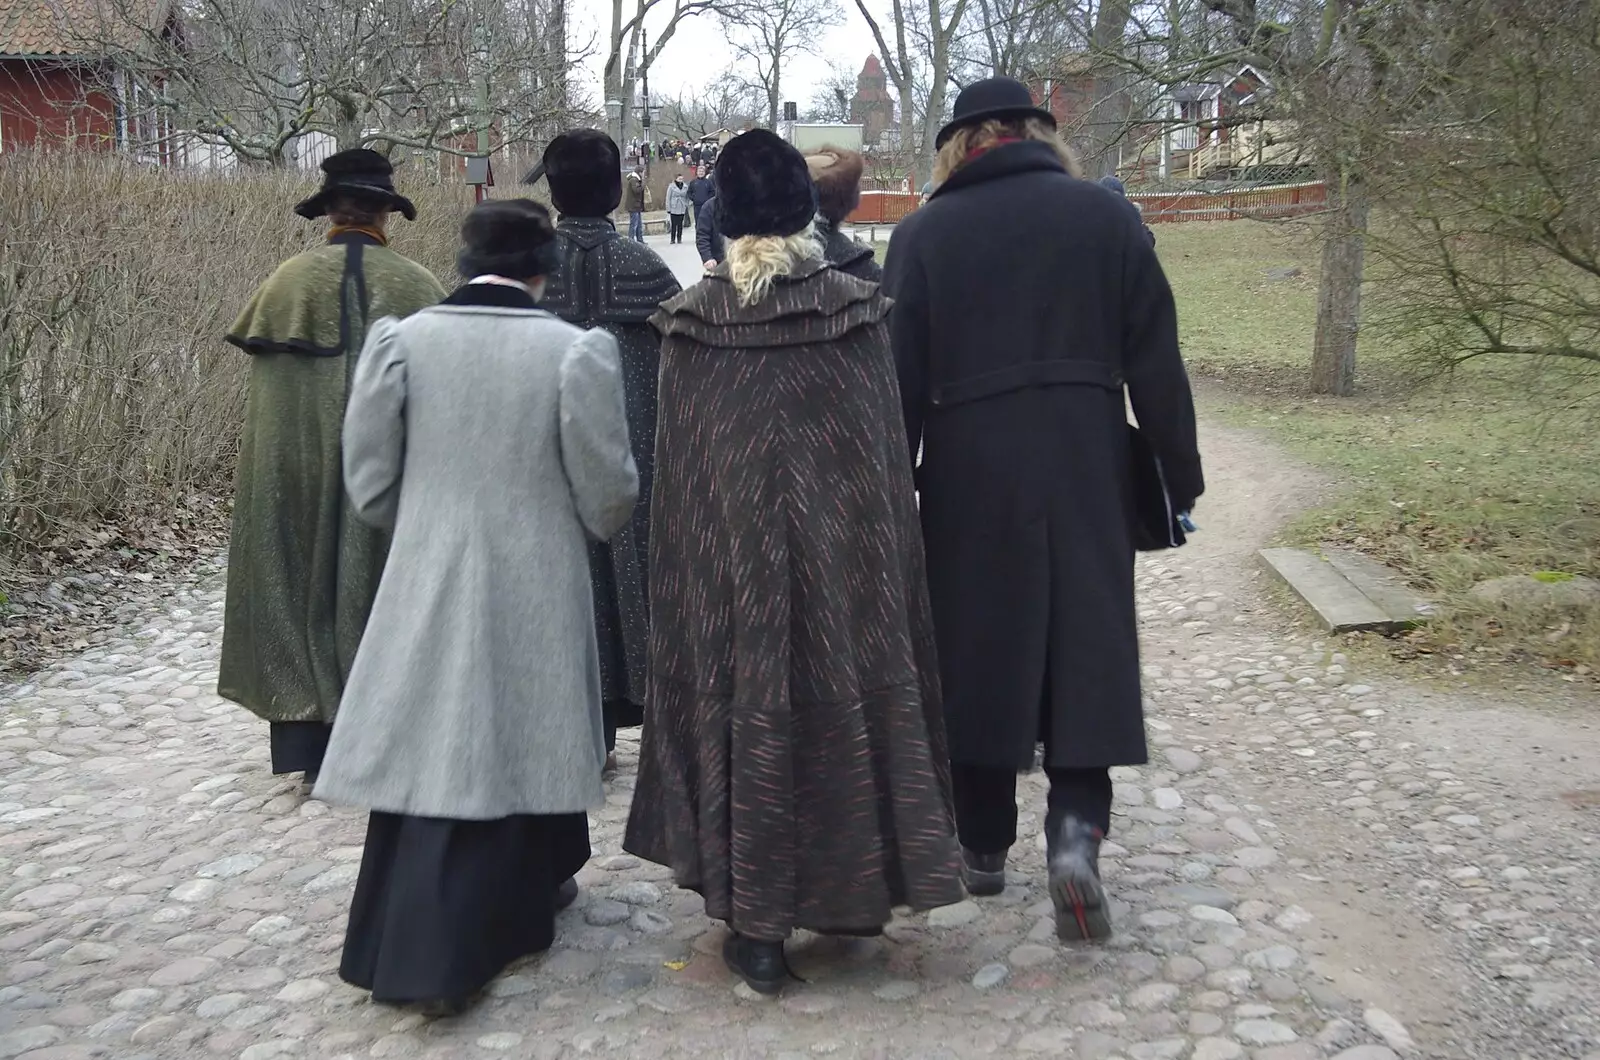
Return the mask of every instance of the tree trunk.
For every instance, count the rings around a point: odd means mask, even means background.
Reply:
[[[1329,210],[1323,241],[1318,304],[1311,377],[1313,393],[1350,397],[1355,392],[1356,348],[1360,324],[1361,289],[1364,269],[1364,245],[1369,209],[1368,191],[1363,183],[1348,172],[1335,172],[1328,174]]]
[[[1132,14],[1132,0],[1103,0],[1096,14],[1092,36],[1093,88],[1087,128],[1083,130],[1083,156],[1080,160],[1086,176],[1092,179],[1114,174],[1116,166],[1115,145],[1125,133],[1124,79],[1117,60],[1123,50],[1125,33]]]
[[[907,177],[910,186],[909,190],[914,193],[920,191],[919,169],[916,138],[916,125],[913,87],[909,80],[899,90],[900,121],[899,126],[901,143],[900,153],[908,168]],[[922,179],[931,179],[932,172],[930,168]]]

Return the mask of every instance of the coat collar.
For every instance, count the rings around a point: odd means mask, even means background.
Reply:
[[[958,170],[934,191],[930,199],[937,198],[945,194],[992,180],[1028,172],[1045,171],[1066,172],[1056,152],[1047,143],[1028,141],[997,147]]]
[[[589,249],[620,238],[613,223],[609,218],[571,217],[561,217],[556,229],[584,249]]]
[[[443,301],[442,305],[531,310],[538,309],[538,305],[528,293],[520,288],[497,284],[464,284],[453,292]]]

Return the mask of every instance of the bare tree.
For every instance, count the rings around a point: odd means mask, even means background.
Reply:
[[[145,0],[101,0],[95,20],[80,29],[122,74],[133,78],[138,101],[170,115],[170,126],[245,162],[282,165],[290,160],[297,139],[319,133],[344,147],[404,148],[461,155],[481,154],[480,133],[496,147],[535,139],[568,111],[567,76],[576,58],[563,46],[551,47],[548,0],[459,0],[443,6],[420,0],[199,0],[185,11],[181,35],[148,24]]]
[[[857,86],[857,74],[850,68],[836,62],[830,64],[829,72],[815,87],[805,113],[808,120],[816,122],[845,124],[852,122],[852,104]]]
[[[837,0],[741,0],[723,7],[721,14],[740,68],[749,75],[749,81],[765,96],[767,128],[777,128],[784,97],[784,70],[796,56],[815,53],[821,31],[840,22],[842,15]]]
[[[720,9],[723,0],[612,0],[612,15],[602,79],[611,135],[620,145],[630,139],[635,95],[639,81],[655,63],[684,20]],[[657,23],[652,36],[645,38],[647,16]],[[615,118],[609,116],[610,104],[621,104]]]
[[[697,91],[664,102],[659,126],[669,134],[686,139],[700,139],[724,129],[734,129],[758,118],[765,104],[764,99],[741,78],[728,70]]]
[[[891,0],[893,47],[880,22],[863,0],[854,0],[859,11],[871,30],[880,50],[885,71],[899,96],[899,123],[902,148],[909,160],[908,179],[914,188],[920,176],[931,175],[936,134],[944,120],[952,77],[959,55],[956,46],[970,0]],[[919,82],[926,88],[919,94]]]

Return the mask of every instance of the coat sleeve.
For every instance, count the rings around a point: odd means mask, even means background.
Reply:
[[[928,299],[925,274],[919,262],[904,252],[897,253],[892,240],[883,272],[882,291],[894,302],[889,317],[891,345],[896,367],[905,428],[912,461],[916,462],[922,439],[928,384],[927,362],[929,349]]]
[[[702,262],[720,260],[720,255],[715,246],[716,217],[716,203],[714,197],[706,200],[700,214],[696,219],[696,244]]]
[[[387,316],[372,324],[352,378],[343,427],[343,467],[346,490],[359,520],[373,527],[392,529],[397,516],[405,445],[406,368],[397,319]]]
[[[562,461],[579,519],[596,540],[608,540],[628,520],[637,499],[639,480],[628,433],[618,347],[613,337],[601,329],[585,332],[564,355],[560,376],[560,437]]]
[[[1123,318],[1123,362],[1129,398],[1141,430],[1161,462],[1171,498],[1178,510],[1187,510],[1204,491],[1192,390],[1180,353],[1175,305],[1172,291],[1141,221],[1133,223],[1126,240]]]

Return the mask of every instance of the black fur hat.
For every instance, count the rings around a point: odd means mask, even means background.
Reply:
[[[496,275],[518,280],[550,275],[557,265],[555,246],[555,228],[548,211],[543,205],[528,199],[488,200],[478,205],[468,214],[461,227],[462,249],[458,257],[458,271],[466,280],[483,275]]]
[[[801,232],[813,221],[817,210],[817,194],[804,158],[799,151],[769,130],[755,129],[732,138],[717,158],[714,173],[718,230],[727,239],[749,236],[786,236]]]
[[[396,192],[392,181],[393,165],[382,155],[369,149],[359,148],[337,152],[320,163],[325,178],[321,191],[295,206],[295,212],[306,219],[315,219],[325,215],[330,204],[342,195],[356,195],[377,200],[400,212],[408,220],[416,220],[416,208],[410,200]]]
[[[560,215],[570,217],[606,217],[616,210],[621,200],[621,156],[617,145],[605,132],[592,129],[577,129],[559,135],[546,147],[541,164],[530,176],[530,183],[542,171],[549,182],[552,201]]]

